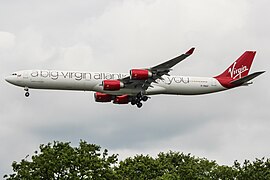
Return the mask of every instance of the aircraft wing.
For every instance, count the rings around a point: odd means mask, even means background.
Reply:
[[[154,71],[158,71],[159,72],[171,70],[171,68],[177,64],[182,61],[186,58],[192,54],[195,48],[194,47],[192,48],[185,53],[179,56],[165,62],[150,68],[150,70]]]
[[[122,79],[118,79],[122,82],[123,82],[126,88],[141,88],[144,90],[146,90],[153,82],[155,83],[157,79],[163,79],[162,76],[165,75],[169,75],[168,73],[172,70],[171,68],[177,64],[185,59],[192,54],[195,48],[194,47],[190,49],[185,53],[179,56],[160,64],[152,67],[150,68],[143,69],[140,71],[150,71],[148,72],[152,75],[151,76],[145,79],[134,79],[129,76]]]

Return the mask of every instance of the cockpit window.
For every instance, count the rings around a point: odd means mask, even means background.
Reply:
[[[12,75],[17,75],[17,73],[13,73]]]

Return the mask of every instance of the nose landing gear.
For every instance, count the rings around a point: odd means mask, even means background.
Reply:
[[[26,86],[24,89],[26,92],[25,93],[25,97],[29,97],[30,93],[29,94],[29,90]]]

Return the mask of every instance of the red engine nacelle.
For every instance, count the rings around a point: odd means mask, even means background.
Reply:
[[[113,99],[112,95],[102,93],[98,92],[96,92],[95,94],[94,92],[94,97],[96,102],[111,102],[112,98]]]
[[[123,95],[119,96],[115,97],[115,98],[113,102],[113,103],[118,104],[128,104],[130,101],[130,99],[128,95]]]
[[[148,70],[144,69],[133,69],[131,70],[130,71],[130,75],[131,79],[136,80],[147,80],[148,78],[153,76],[152,72]]]
[[[121,90],[119,89],[124,87],[124,83],[120,82],[122,81],[116,80],[105,80],[102,82],[103,88],[103,90],[107,90],[112,91]]]

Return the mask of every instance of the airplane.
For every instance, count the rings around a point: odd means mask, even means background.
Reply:
[[[246,51],[221,74],[213,77],[200,77],[178,76],[173,76],[169,74],[173,66],[174,66],[188,57],[193,53],[195,48],[193,47],[185,53],[167,61],[149,68],[131,69],[129,73],[115,73],[93,72],[68,71],[54,70],[28,70],[18,71],[5,78],[6,81],[14,85],[19,86],[24,88],[26,97],[30,96],[29,89],[42,89],[65,90],[94,91],[94,97],[96,102],[112,102],[115,104],[128,104],[135,105],[139,108],[141,108],[143,104],[141,103],[148,100],[152,95],[164,94],[177,95],[196,95],[212,93],[226,90],[241,86],[246,86],[253,83],[249,81],[251,80],[265,72],[266,71],[261,71],[250,74],[248,74],[257,51]]]

